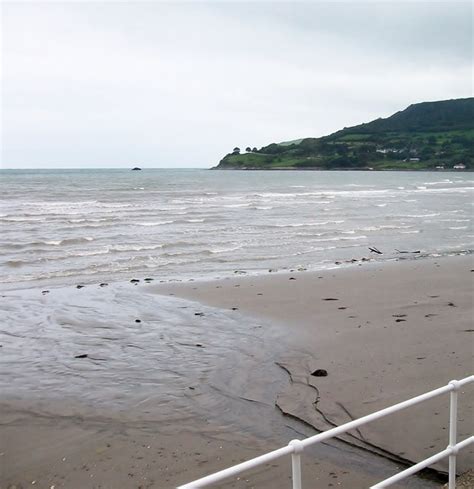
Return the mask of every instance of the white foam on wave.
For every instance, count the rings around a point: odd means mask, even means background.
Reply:
[[[470,187],[464,186],[466,187],[444,188],[429,188],[423,187],[419,186],[421,187],[417,187],[418,192],[431,193],[466,193],[470,191],[474,190],[474,187]]]
[[[143,222],[135,223],[136,225],[141,226],[150,227],[163,225],[170,224],[176,222],[173,220],[167,220],[165,221],[147,222]]]
[[[332,221],[315,222],[299,223],[274,224],[270,227],[274,227],[283,228],[289,227],[293,228],[294,227],[313,227],[322,226],[330,224],[338,224],[346,222],[343,220],[334,220]]]
[[[420,218],[433,217],[441,215],[441,213],[429,213],[427,214],[411,214],[413,215],[407,214],[402,216],[402,217],[415,218]]]
[[[69,253],[68,252],[66,257],[60,257],[60,259],[75,257],[85,257],[101,255],[109,253],[109,247],[105,247],[88,251],[74,251]]]
[[[409,225],[380,225],[378,226],[367,226],[360,229],[360,231],[367,232],[371,232],[383,230],[394,230],[409,229],[413,227]]]
[[[437,221],[442,222],[469,222],[472,220],[468,219],[440,219]]]
[[[316,242],[336,241],[355,241],[360,240],[367,239],[367,236],[363,235],[358,235],[360,236],[346,237],[340,237],[324,238],[318,239],[312,240]]]
[[[433,182],[423,182],[423,185],[431,186],[436,185],[450,184],[454,184],[454,182],[448,179],[445,179],[445,180]]]
[[[222,206],[222,207],[229,208],[235,208],[248,207],[252,204],[248,203],[242,203],[240,204],[227,204]]]
[[[106,218],[72,218],[74,219],[69,219],[68,222],[76,224],[75,223],[94,222],[100,222],[109,220]]]
[[[126,244],[122,245],[113,245],[109,247],[110,251],[126,252],[127,251],[143,251],[154,250],[163,248],[163,244],[151,245],[137,245]]]
[[[224,248],[226,247],[210,249],[209,252],[212,254],[217,254],[224,253],[228,252],[235,251],[242,248],[244,246],[242,245],[237,245],[233,247]]]

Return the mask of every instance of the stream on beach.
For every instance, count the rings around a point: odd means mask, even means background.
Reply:
[[[145,285],[125,281],[107,285],[89,285],[81,288],[71,287],[9,291],[2,294],[1,325],[0,389],[3,403],[8,406],[20,405],[33,413],[61,416],[65,415],[116,420],[126,425],[140,423],[152,429],[156,426],[187,430],[220,430],[224,433],[248,434],[267,441],[276,449],[296,437],[304,437],[317,433],[310,426],[282,415],[276,407],[276,399],[288,384],[288,374],[277,365],[278,360],[289,352],[285,350],[284,332],[276,326],[243,316],[237,311],[216,309],[181,299],[148,293]],[[342,455],[346,468],[357,467],[382,477],[395,471],[395,463],[335,441],[311,449],[312,456],[340,463]],[[436,487],[436,482],[410,477],[405,487],[422,488]]]

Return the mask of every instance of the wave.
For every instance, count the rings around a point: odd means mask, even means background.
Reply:
[[[426,193],[467,193],[467,191],[471,191],[474,190],[474,187],[470,187],[466,186],[465,187],[445,188],[429,188],[429,189],[423,186],[417,187],[417,191],[422,191]]]
[[[394,230],[409,229],[413,227],[414,226],[408,225],[380,225],[378,226],[369,226],[361,228],[360,231],[367,232],[385,230]]]
[[[82,223],[93,223],[118,221],[122,220],[122,217],[117,217],[109,218],[111,217],[97,218],[92,218],[88,217],[90,218],[80,218],[68,219],[67,223],[68,222],[73,224]]]
[[[78,237],[76,238],[67,238],[56,240],[46,240],[34,241],[27,243],[7,243],[6,246],[12,249],[23,249],[29,247],[54,246],[58,246],[80,244],[89,242],[94,241],[94,237]]]
[[[427,214],[411,214],[401,215],[402,218],[407,218],[405,217],[412,218],[418,218],[435,217],[441,215],[441,213],[429,213]]]
[[[138,245],[131,245],[124,244],[126,245],[113,245],[108,249],[113,252],[142,251],[150,251],[163,248],[163,244],[150,245],[146,245],[142,246]]]
[[[216,254],[225,253],[233,251],[235,251],[242,248],[244,246],[242,245],[237,245],[237,246],[226,248],[216,248],[208,250],[211,254]]]
[[[252,204],[248,203],[244,203],[240,204],[226,204],[221,207],[228,208],[235,208],[248,207]]]
[[[43,242],[48,245],[52,245],[56,246],[67,245],[79,244],[93,241],[95,239],[92,237],[80,237],[76,238],[66,238],[58,241],[58,240],[47,241]]]
[[[472,220],[470,219],[439,219],[438,222],[469,222]]]
[[[79,244],[93,241],[95,239],[91,237],[84,237],[82,238],[69,238],[61,240],[45,240],[35,241],[23,243],[10,243],[6,242],[0,244],[0,247],[3,248],[15,250],[21,250],[29,248],[33,248],[37,251],[41,251],[41,247],[47,247],[46,252],[51,246],[56,247],[63,245]]]
[[[166,220],[164,221],[148,222],[144,222],[134,223],[135,225],[148,227],[159,226],[169,224],[171,224],[175,222],[174,220]]]
[[[278,224],[268,225],[268,227],[286,228],[289,227],[291,228],[296,227],[305,227],[322,226],[330,224],[340,224],[346,222],[343,220],[334,220],[332,221],[315,222],[303,223],[296,223]]]
[[[360,236],[348,237],[340,237],[324,238],[312,240],[317,242],[334,241],[345,241],[360,240],[367,239],[367,236],[363,235],[358,235]]]
[[[445,180],[434,182],[423,182],[423,185],[430,186],[437,185],[450,184],[454,184],[454,182],[448,179],[445,179]]]

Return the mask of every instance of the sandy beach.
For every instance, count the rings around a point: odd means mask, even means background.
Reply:
[[[41,324],[39,313],[44,310],[47,318],[82,330],[90,322],[87,338],[64,339],[60,351],[74,347],[74,353],[96,351],[97,358],[82,368],[91,358],[55,358],[51,365],[34,369],[53,368],[46,380],[39,375],[29,380],[30,394],[4,396],[0,411],[1,488],[37,487],[46,488],[170,488],[282,446],[293,438],[302,438],[447,383],[450,379],[466,377],[472,369],[472,259],[469,255],[382,263],[367,262],[320,272],[297,271],[251,276],[236,274],[231,278],[209,281],[130,283],[118,286],[51,289],[49,293],[30,292],[29,301]],[[373,424],[347,436],[311,450],[304,457],[304,480],[318,487],[364,488],[396,472],[406,460],[417,461],[447,446],[448,398],[444,397]],[[253,471],[218,487],[289,487],[289,460],[285,459],[268,467]],[[459,438],[472,431],[472,394],[467,391],[460,396]],[[147,366],[160,351],[150,350],[161,337],[173,351],[155,375]],[[176,324],[189,325],[179,331],[160,329],[160,306],[179,312]],[[413,477],[396,487],[438,488],[444,478],[430,475],[428,479]],[[125,367],[111,359],[120,352],[102,338],[133,346]],[[84,385],[75,377],[57,380],[55,362],[67,363],[68,370],[81,368]],[[458,457],[461,472],[472,463],[472,450],[467,450]],[[64,398],[52,398],[46,391],[52,381],[64,392]],[[120,378],[136,366],[141,381]],[[128,316],[127,335],[112,326]],[[81,311],[77,318],[64,318],[68,306]],[[232,345],[239,354],[233,359],[223,345]],[[327,371],[327,377],[316,377],[310,374],[319,368]],[[169,370],[177,376],[160,380]],[[106,370],[98,360],[111,360]],[[12,292],[2,296],[7,300],[17,296]],[[112,303],[118,309],[111,317]],[[436,467],[445,471],[446,463]]]
[[[266,276],[237,278],[215,282],[158,286],[156,293],[169,294],[263,318],[270,318],[284,328],[287,334],[287,351],[278,362],[291,378],[288,388],[278,396],[277,403],[282,412],[298,418],[320,430],[343,423],[471,374],[473,363],[472,318],[473,262],[470,256],[451,257],[400,261],[313,273],[295,271],[289,274],[270,273]],[[369,444],[368,448],[417,462],[447,445],[448,399],[444,397],[368,425],[346,440],[357,443],[356,439]],[[473,394],[467,389],[460,397],[459,432],[460,440],[473,431]],[[459,469],[467,469],[473,462],[472,449],[463,452],[459,458]],[[328,371],[327,377],[315,377],[310,374],[319,368]],[[446,470],[446,463],[440,463],[437,468]]]
[[[257,438],[227,431],[224,427],[214,426],[201,419],[194,419],[195,429],[184,428],[179,424],[117,422],[109,418],[99,419],[78,416],[70,417],[51,416],[19,410],[17,405],[12,411],[2,406],[1,416],[2,420],[2,481],[0,487],[9,489],[30,487],[51,488],[171,488],[206,474],[257,456],[274,448],[274,445]],[[317,452],[304,460],[304,478],[323,487],[366,487],[384,474],[389,474],[391,467],[380,463],[373,473],[365,469],[363,457],[352,456],[353,462],[342,466],[337,461],[337,448],[331,460],[317,459]],[[282,459],[216,487],[250,488],[255,487],[287,488],[291,485],[289,459]],[[413,484],[405,487],[439,487],[433,483]]]

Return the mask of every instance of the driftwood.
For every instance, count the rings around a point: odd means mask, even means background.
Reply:
[[[374,247],[369,247],[369,250],[374,253],[379,254],[384,254],[381,251]]]

